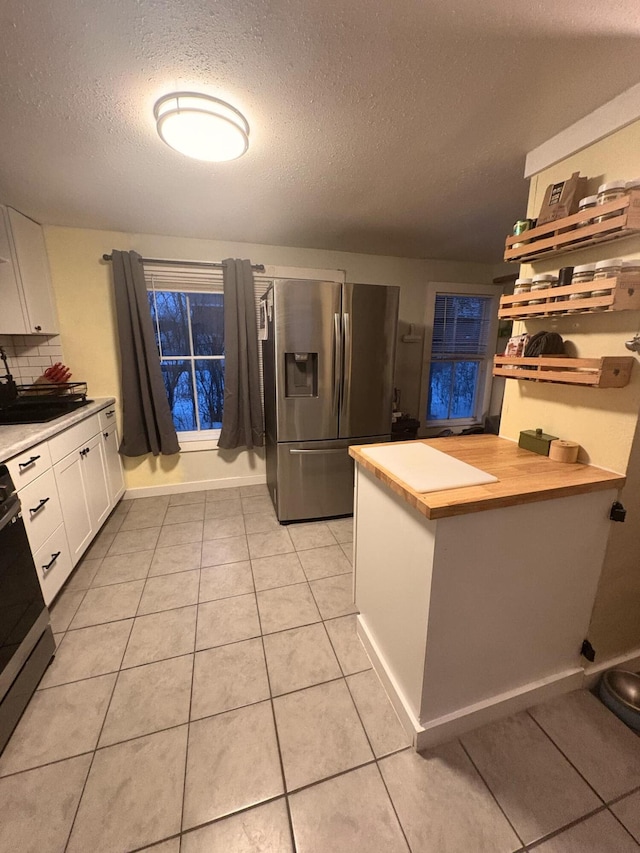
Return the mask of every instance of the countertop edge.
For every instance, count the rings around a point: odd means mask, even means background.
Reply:
[[[59,434],[74,425],[90,417],[105,408],[116,403],[116,398],[111,397],[96,398],[85,406],[54,420],[43,423],[0,426],[0,462],[4,463],[23,452]],[[15,433],[26,430],[29,434],[17,439],[13,437]]]
[[[387,442],[376,445],[349,446],[349,455],[367,471],[372,474],[406,502],[429,520],[436,520],[490,510],[612,489],[619,489],[627,482],[624,475],[580,463],[564,466],[569,469],[594,471],[600,474],[597,479],[560,485],[554,485],[528,490],[506,493],[496,493],[496,487],[500,488],[500,477],[498,483],[425,493],[416,492],[386,469],[363,454],[362,449],[373,446],[384,446]],[[429,504],[429,499],[437,495],[441,496],[447,494],[445,502],[433,501]],[[507,445],[515,446],[507,439],[500,439]],[[545,457],[540,457],[540,461],[551,462]],[[488,473],[496,473],[487,466]],[[428,445],[434,440],[424,440]],[[454,452],[451,457],[458,458]]]

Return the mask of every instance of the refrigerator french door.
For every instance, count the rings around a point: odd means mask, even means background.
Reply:
[[[349,445],[384,441],[390,438],[399,288],[361,284],[289,280],[276,282],[263,298],[266,338],[263,342],[267,468],[267,481],[280,522],[351,514],[353,510],[353,463],[347,452]]]

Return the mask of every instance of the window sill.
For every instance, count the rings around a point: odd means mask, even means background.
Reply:
[[[181,449],[180,452],[183,453],[214,450],[219,450],[218,446],[219,434],[205,438],[199,438],[181,437],[180,433],[178,433],[178,440]]]

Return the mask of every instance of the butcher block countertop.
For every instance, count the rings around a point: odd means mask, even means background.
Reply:
[[[349,452],[356,462],[380,480],[428,519],[437,519],[609,489],[619,489],[625,484],[625,476],[581,463],[570,464],[555,462],[544,456],[519,448],[517,443],[492,435],[470,435],[421,440],[427,445],[497,477],[498,481],[490,484],[422,493],[417,492],[362,452],[368,448],[385,445],[354,445],[349,448]]]

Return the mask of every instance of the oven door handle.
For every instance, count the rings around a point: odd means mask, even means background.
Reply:
[[[20,503],[17,497],[12,501],[13,506],[8,509],[7,514],[3,515],[0,519],[0,531],[7,527],[20,512]]]

